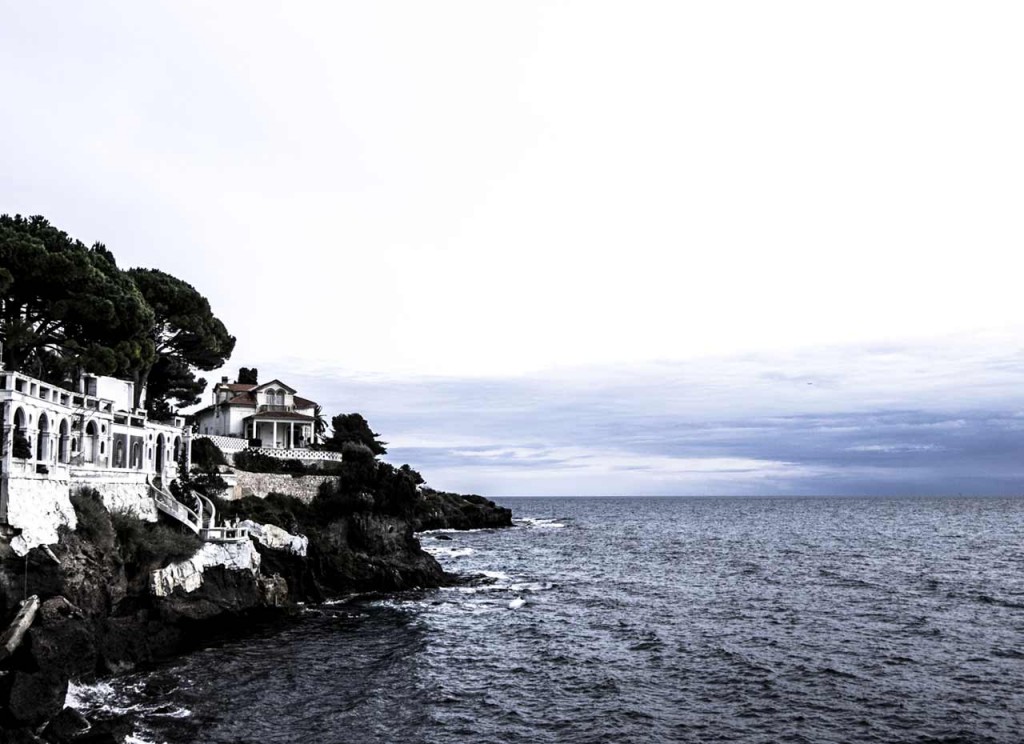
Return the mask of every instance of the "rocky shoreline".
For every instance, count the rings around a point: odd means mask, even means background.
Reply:
[[[216,565],[201,567],[198,587],[167,584],[158,592],[152,587],[154,572],[166,567],[152,562],[124,560],[109,513],[96,512],[76,531],[63,530],[58,544],[34,549],[22,558],[0,541],[0,607],[6,628],[25,597],[37,596],[40,603],[33,622],[12,654],[0,662],[0,742],[121,742],[128,731],[116,722],[88,722],[64,705],[70,680],[89,681],[172,657],[215,633],[240,632],[260,617],[286,616],[303,603],[314,603],[359,592],[386,592],[443,586],[458,581],[422,549],[414,533],[429,529],[497,528],[511,525],[511,512],[479,496],[464,497],[423,488],[398,507],[374,492],[352,493],[340,485],[324,488],[312,505],[277,493],[265,499],[249,498],[221,504],[224,515],[289,537],[277,542],[264,536],[238,548],[257,569]],[[309,540],[302,543],[290,539],[302,535]]]

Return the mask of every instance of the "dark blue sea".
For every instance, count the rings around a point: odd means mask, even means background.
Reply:
[[[966,498],[824,498],[534,499],[509,499],[518,526],[508,530],[424,534],[421,541],[450,571],[483,576],[474,585],[380,597],[361,597],[308,609],[296,620],[203,648],[158,669],[72,690],[80,706],[133,712],[140,742],[432,743],[477,742],[1016,742],[1024,741],[1024,499]]]

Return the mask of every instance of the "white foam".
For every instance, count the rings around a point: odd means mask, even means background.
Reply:
[[[566,525],[549,518],[531,518],[527,517],[523,518],[514,519],[513,522],[527,528],[542,528],[551,529],[564,528]]]
[[[476,552],[474,549],[466,547],[458,548],[453,547],[431,546],[425,546],[423,550],[436,557],[454,558],[467,556]]]
[[[506,581],[510,579],[509,575],[503,572],[499,571],[487,571],[485,570],[480,572],[483,576],[494,579],[499,580],[506,580]]]
[[[90,685],[81,684],[71,681],[68,686],[64,706],[80,710],[103,704],[115,696],[115,690],[108,682],[100,682]]]
[[[187,718],[193,714],[186,708],[161,702],[126,704],[125,696],[107,682],[99,682],[88,685],[73,682],[69,683],[64,705],[84,713],[99,711],[120,715],[141,713],[146,716],[158,716],[170,718]],[[137,692],[145,684],[143,680],[127,687],[132,692]]]
[[[522,598],[516,598],[508,603],[508,609],[517,609],[522,607],[526,604],[526,600]]]
[[[535,592],[547,590],[553,588],[554,584],[547,582],[523,582],[519,583],[514,583],[508,586],[508,589],[515,592]]]

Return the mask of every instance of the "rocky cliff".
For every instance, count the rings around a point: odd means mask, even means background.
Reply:
[[[0,541],[0,631],[26,596],[40,597],[39,613],[12,656],[0,660],[0,741],[30,741],[45,723],[48,741],[71,741],[78,729],[61,713],[69,679],[88,679],[98,675],[122,672],[176,653],[206,636],[259,614],[287,612],[298,602],[315,602],[353,592],[398,590],[442,585],[452,580],[419,545],[413,530],[507,526],[511,513],[475,496],[461,505],[455,495],[412,489],[400,480],[375,490],[356,490],[342,483],[325,486],[311,503],[275,494],[263,500],[253,497],[220,504],[220,514],[251,528],[253,541],[235,545],[195,544],[189,556],[176,554],[187,535],[176,537],[163,555],[151,544],[146,550],[125,548],[123,530],[115,527],[107,510],[93,502],[77,499],[78,530],[62,528],[56,545],[32,550],[24,558]],[[161,541],[156,532],[144,532],[131,539]],[[144,529],[167,532],[168,526],[150,525]]]
[[[512,510],[498,506],[492,501],[477,495],[461,495],[424,488],[414,508],[412,519],[416,531],[443,529],[455,530],[512,527]]]

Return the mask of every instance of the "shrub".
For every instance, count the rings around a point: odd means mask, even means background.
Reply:
[[[269,493],[265,499],[252,496],[230,502],[212,498],[219,514],[226,519],[250,519],[256,522],[274,524],[290,532],[297,533],[304,532],[314,519],[309,506],[297,499],[280,493]]]
[[[242,450],[234,455],[234,466],[242,470],[258,473],[271,473],[280,472],[281,463],[278,459],[254,450]]]
[[[205,471],[216,471],[219,466],[227,464],[226,460],[222,451],[208,438],[202,437],[193,440],[191,447],[191,457],[193,467]]]
[[[148,523],[129,513],[115,512],[111,516],[119,553],[125,564],[139,570],[159,568],[172,563],[186,560],[194,556],[203,543],[197,535],[167,526],[161,523]]]
[[[326,481],[320,485],[317,496],[312,500],[311,509],[314,517],[319,524],[326,524],[336,519],[372,509],[375,503],[372,495],[346,484],[344,477],[331,481]]]
[[[82,488],[72,494],[70,498],[76,513],[78,524],[76,531],[84,538],[97,545],[109,549],[113,547],[115,534],[110,515],[103,503],[100,494],[92,488]]]
[[[32,449],[31,444],[22,432],[16,432],[13,438],[12,445],[12,454],[14,458],[21,459],[31,459],[32,455]]]

